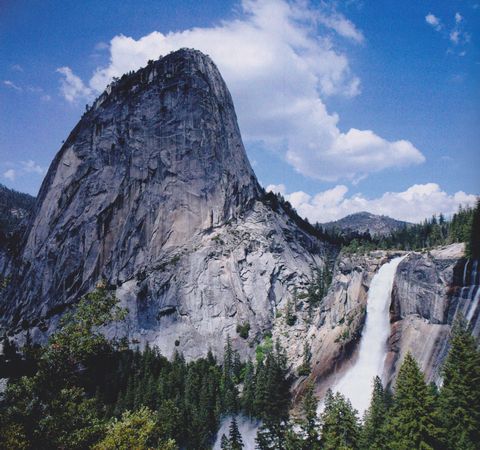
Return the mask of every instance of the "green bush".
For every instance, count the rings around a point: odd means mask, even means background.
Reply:
[[[238,334],[239,334],[241,338],[246,339],[248,338],[250,329],[250,324],[249,322],[245,322],[242,324],[238,324],[236,330]]]

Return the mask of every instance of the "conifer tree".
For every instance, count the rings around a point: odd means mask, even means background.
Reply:
[[[328,390],[325,399],[325,407],[321,417],[322,424],[321,439],[322,449],[328,450],[347,449],[354,449],[358,448],[360,429],[357,412],[352,406],[350,402],[340,393],[333,394],[331,390]]]
[[[258,450],[286,450],[287,438],[287,424],[283,421],[277,421],[268,419],[264,421],[258,430],[257,435],[255,439]]]
[[[229,431],[229,439],[230,449],[233,450],[241,450],[244,446],[241,434],[239,430],[237,421],[235,415],[230,422]]]
[[[227,336],[227,340],[224,349],[223,374],[222,373],[221,387],[223,403],[223,408],[225,412],[236,413],[238,409],[238,392],[235,383],[235,354],[238,353],[234,351],[232,346],[230,336]]]
[[[302,363],[298,370],[298,375],[301,376],[307,376],[310,374],[311,370],[311,361],[312,355],[311,348],[308,342],[305,342],[304,345],[303,358]]]
[[[364,415],[361,436],[360,445],[362,449],[379,449],[384,447],[382,428],[385,422],[387,411],[386,395],[380,377],[376,376],[373,381],[373,391],[370,405]]]
[[[303,437],[301,447],[304,450],[315,450],[320,449],[319,424],[319,420],[317,414],[317,409],[318,403],[314,393],[314,386],[313,382],[309,382],[306,388],[302,404],[302,411],[305,417],[300,422],[301,433]]]
[[[248,361],[245,367],[244,378],[244,386],[242,396],[242,404],[243,410],[247,416],[252,417],[255,415],[255,406],[254,408],[255,400],[255,369],[253,363],[250,361]]]
[[[221,449],[224,450],[231,450],[230,442],[228,438],[225,434],[222,434],[221,441]]]
[[[480,198],[479,198],[473,211],[473,216],[471,220],[471,223],[469,239],[467,243],[466,253],[472,258],[476,259],[480,259]]]
[[[452,329],[451,346],[443,368],[443,384],[439,395],[440,415],[444,429],[449,431],[445,434],[446,444],[453,449],[470,449],[477,448],[480,438],[480,353],[477,347],[477,343],[471,334],[462,318],[458,318],[455,322]]]
[[[408,352],[401,366],[396,383],[391,412],[385,430],[388,439],[387,448],[403,450],[412,449],[432,449],[434,444],[434,436],[437,432],[434,428],[433,402],[422,373],[412,355]]]

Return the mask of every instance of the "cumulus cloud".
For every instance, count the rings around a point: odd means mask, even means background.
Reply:
[[[360,43],[364,41],[364,35],[351,21],[346,18],[341,14],[334,12],[330,14],[318,14],[318,21],[325,26],[333,30],[341,36],[351,39],[356,42]]]
[[[424,162],[424,157],[412,143],[402,140],[390,142],[370,131],[353,129],[344,132],[338,128],[339,117],[327,111],[323,98],[333,95],[351,97],[360,94],[360,80],[352,74],[347,55],[336,47],[334,37],[339,35],[354,42],[363,42],[363,34],[344,16],[322,5],[314,9],[308,2],[288,2],[284,0],[244,0],[238,17],[208,28],[195,28],[165,34],[155,31],[138,39],[122,35],[116,36],[110,42],[110,61],[107,67],[97,68],[87,86],[67,68],[60,69],[64,76],[64,95],[69,100],[101,92],[113,78],[145,65],[147,61],[183,47],[193,47],[209,54],[218,66],[228,85],[234,99],[243,136],[247,143],[254,142],[277,153],[302,174],[320,180],[335,181],[341,179],[358,180],[370,173],[393,167],[401,167]]]
[[[44,176],[48,170],[36,162],[30,159],[25,161],[15,162],[9,162],[3,163],[9,168],[2,173],[2,177],[12,182],[21,177],[36,175],[40,176]]]
[[[13,169],[8,169],[2,174],[4,178],[10,180],[10,181],[14,181],[16,177],[16,171]]]
[[[93,93],[92,89],[84,84],[80,77],[76,76],[69,67],[62,67],[57,69],[57,73],[58,72],[63,75],[64,78],[62,78],[60,83],[61,85],[60,90],[65,99],[70,102],[74,102],[78,99],[90,99]]]
[[[26,173],[35,173],[40,175],[44,175],[46,172],[46,168],[43,167],[39,165],[39,164],[32,160],[29,160],[25,161],[21,161],[21,167],[23,172]]]
[[[450,215],[457,211],[459,205],[474,205],[477,196],[460,191],[450,195],[442,190],[438,184],[434,183],[416,184],[401,192],[386,192],[382,196],[370,199],[361,194],[347,195],[349,189],[344,185],[338,185],[333,188],[312,196],[302,191],[287,193],[284,184],[267,186],[267,190],[280,193],[293,205],[302,217],[307,217],[311,223],[318,222],[322,223],[339,219],[349,214],[364,211],[380,215],[387,215],[396,219],[412,222],[419,222],[435,214],[442,213],[446,215]]]
[[[443,26],[439,18],[434,15],[435,14],[430,13],[426,15],[425,19],[427,23],[433,27],[436,31],[440,31],[441,30]]]

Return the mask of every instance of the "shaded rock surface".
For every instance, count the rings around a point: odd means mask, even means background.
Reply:
[[[475,336],[480,329],[479,286],[475,285],[480,279],[477,263],[463,259],[464,244],[455,244],[426,252],[410,252],[398,267],[393,284],[390,313],[391,332],[387,345],[388,352],[385,364],[384,380],[389,384],[394,383],[404,356],[409,352],[416,358],[429,381],[440,382],[441,367],[448,351],[451,325],[456,315],[461,312],[468,320]],[[276,336],[284,340],[292,365],[292,370],[297,372],[302,363],[304,342],[308,342],[312,351],[312,372],[306,377],[300,377],[294,387],[295,399],[300,399],[307,380],[315,380],[320,398],[326,389],[334,385],[355,362],[360,339],[365,320],[365,314],[371,280],[382,264],[406,252],[377,251],[362,255],[340,255],[336,263],[332,284],[321,304],[312,317],[300,307],[299,318],[294,326],[288,327],[285,322],[278,321],[275,326]]]
[[[156,344],[168,356],[177,348],[190,358],[206,354],[209,348],[219,354],[229,333],[244,356],[252,352],[253,342],[272,326],[276,309],[291,297],[294,288],[307,285],[314,269],[322,266],[335,249],[300,229],[281,207],[274,210],[268,204],[247,159],[240,135],[231,97],[214,63],[198,51],[184,49],[173,53],[111,84],[80,120],[53,161],[41,188],[31,222],[18,250],[3,267],[4,274],[12,277],[9,286],[0,293],[0,318],[2,326],[15,333],[32,328],[34,339],[41,340],[53,330],[62,312],[95,286],[99,280],[105,280],[130,312],[126,324],[114,324],[105,333],[118,336],[127,333],[135,342]],[[250,340],[243,340],[236,335],[236,326],[245,322],[251,323]]]
[[[336,262],[330,289],[318,307],[311,314],[304,303],[299,303],[297,321],[293,326],[289,327],[284,320],[278,320],[274,329],[274,337],[282,339],[292,365],[292,370],[297,372],[303,362],[304,342],[308,342],[312,353],[311,364],[312,370],[308,377],[300,377],[294,387],[295,399],[299,399],[308,380],[315,380],[318,394],[320,398],[328,388],[332,386],[355,361],[356,353],[364,324],[368,292],[372,278],[382,265],[401,253],[398,252],[376,251],[366,255],[340,255]]]
[[[478,286],[478,264],[464,259],[464,244],[452,244],[452,245],[422,253],[410,253],[399,265],[393,286],[391,310],[392,332],[389,342],[389,354],[387,358],[387,380],[393,382],[405,353],[410,352],[416,358],[425,374],[427,381],[440,382],[441,367],[448,351],[451,326],[457,314],[461,313],[467,319],[474,335],[478,336],[480,329],[479,317]]]

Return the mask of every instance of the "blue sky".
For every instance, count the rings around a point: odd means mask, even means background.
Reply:
[[[459,203],[471,203],[480,190],[478,171],[480,167],[480,35],[480,1],[372,0],[289,2],[281,0],[207,1],[47,1],[3,1],[0,5],[1,64],[0,69],[0,182],[15,189],[35,194],[53,157],[81,115],[86,105],[103,89],[111,77],[142,66],[149,59],[183,46],[196,47],[212,56],[232,91],[246,148],[260,182],[284,194],[301,213],[314,221],[329,221],[360,209],[413,221],[438,212],[452,213]]]

